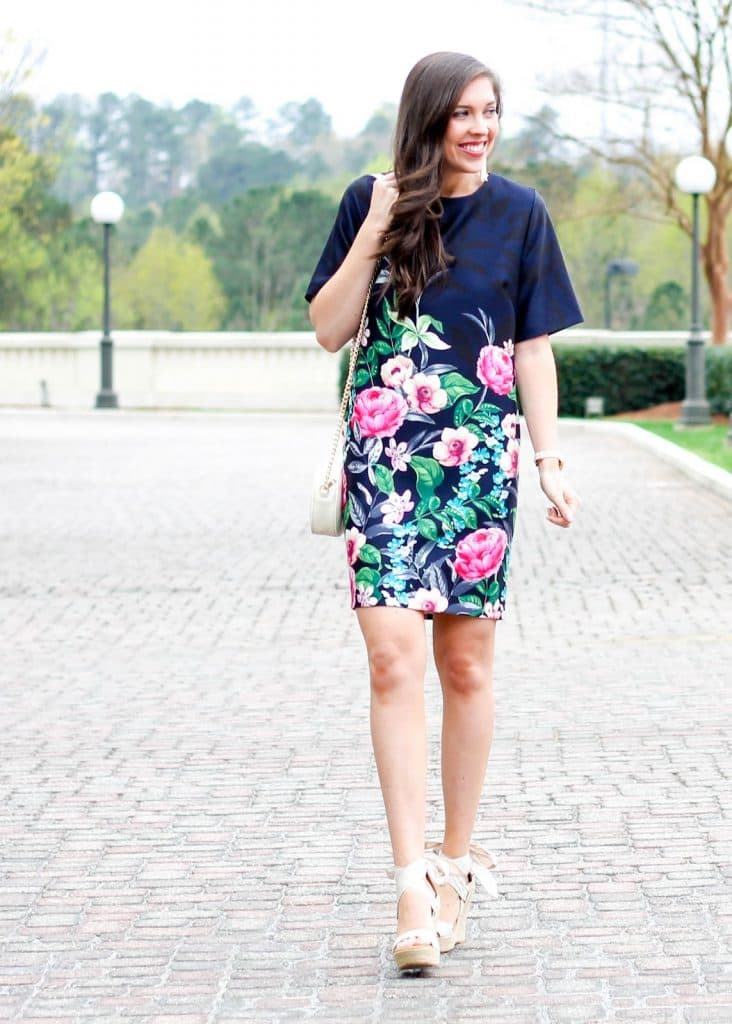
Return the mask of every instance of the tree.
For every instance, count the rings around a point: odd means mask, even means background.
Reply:
[[[180,238],[171,229],[158,227],[154,230],[144,247],[137,253],[129,267],[120,274],[116,292],[116,319],[120,327],[136,329],[201,330],[214,330],[220,327],[225,301],[208,258],[198,245]]]
[[[681,286],[676,281],[666,281],[656,287],[649,300],[641,325],[641,330],[682,330],[686,325],[687,320],[688,298]]]
[[[362,172],[378,158],[381,171],[391,166],[392,136],[396,119],[396,107],[392,104],[384,104],[371,115],[363,129],[352,139],[347,140],[344,146],[344,164],[347,169],[357,174]]]
[[[309,326],[303,294],[336,213],[337,203],[317,190],[296,191],[289,195],[280,188],[254,189],[237,198],[223,210],[220,218],[221,234],[215,234],[203,223],[198,226],[201,238],[205,240],[228,300],[225,327],[249,330],[304,329]]]
[[[89,330],[100,326],[102,302],[102,269],[99,254],[89,246],[74,244],[73,232],[63,232],[53,238],[49,245],[44,273],[35,275],[26,282],[22,315],[24,329],[70,331]]]
[[[82,129],[87,139],[88,165],[90,175],[91,195],[102,188],[115,186],[119,189],[126,189],[127,178],[113,172],[125,161],[125,146],[130,147],[129,132],[127,128],[128,116],[125,102],[114,93],[106,92],[98,96],[94,108],[90,110],[86,109]]]
[[[27,98],[21,89],[21,85],[26,82],[32,73],[33,68],[39,61],[42,55],[33,52],[33,45],[27,42],[19,45],[12,32],[5,30],[0,36],[0,127],[11,128],[17,132],[17,123],[15,123],[15,115],[19,102],[22,106]]]
[[[688,296],[685,277],[688,263],[688,245],[684,236],[673,222],[639,215],[629,216],[626,210],[628,199],[635,204],[636,183],[628,178],[628,172],[599,162],[590,170],[585,168],[575,185],[575,193],[571,201],[561,207],[561,216],[555,220],[563,252],[578,294],[587,326],[598,326],[604,323],[605,288],[608,263],[620,259],[631,259],[639,264],[638,274],[632,277],[620,276],[610,280],[611,326],[622,329],[675,330],[688,324]],[[679,304],[682,300],[687,302],[683,309],[683,323],[679,322]],[[704,313],[708,312],[708,295],[701,296]],[[639,213],[643,212],[643,206],[634,206]]]
[[[255,188],[284,183],[291,180],[298,168],[284,152],[274,150],[255,142],[238,142],[232,138],[224,142],[221,134],[210,159],[198,172],[198,186],[204,200],[216,205],[227,203],[236,196]]]
[[[22,306],[23,289],[28,275],[38,272],[44,266],[44,253],[42,244],[35,231],[32,212],[27,202],[34,194],[34,185],[42,168],[39,158],[30,153],[20,139],[7,129],[0,129],[0,306],[3,324],[6,328],[18,327],[18,314]]]
[[[317,140],[332,133],[332,122],[319,100],[310,98],[301,103],[290,102],[282,106],[279,111],[280,117],[285,127],[287,141],[295,152],[302,152],[313,146]]]
[[[74,235],[71,225],[71,210],[67,204],[59,202],[49,191],[53,172],[44,157],[29,152],[23,141],[8,130],[0,130],[0,327],[11,330],[77,330],[90,327],[98,320],[101,297],[101,281],[98,256],[88,241]]]
[[[529,0],[528,6],[576,17],[586,14],[596,18],[607,39],[616,39],[617,49],[602,60],[597,81],[588,73],[575,73],[572,78],[553,82],[551,90],[597,98],[610,112],[615,109],[625,114],[619,131],[610,130],[606,120],[601,138],[593,140],[557,133],[559,137],[583,143],[597,155],[641,172],[664,211],[690,236],[692,229],[688,199],[679,194],[672,175],[679,158],[678,140],[681,133],[687,141],[696,136],[695,150],[713,163],[718,176],[715,187],[706,197],[706,235],[701,245],[703,266],[711,297],[713,342],[724,343],[732,307],[732,292],[728,282],[729,260],[726,226],[732,205],[732,159],[725,148],[725,137],[732,127],[732,0],[580,0]],[[669,128],[672,144],[662,142],[664,124]],[[634,130],[628,130],[633,116],[638,120]]]

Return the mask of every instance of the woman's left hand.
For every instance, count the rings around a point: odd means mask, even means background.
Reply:
[[[563,471],[556,466],[539,466],[540,487],[552,504],[547,511],[547,518],[550,523],[565,528],[571,525],[580,503],[578,495],[567,481],[563,477]]]

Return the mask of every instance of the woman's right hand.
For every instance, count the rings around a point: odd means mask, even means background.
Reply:
[[[375,175],[370,205],[366,220],[370,223],[371,227],[381,235],[386,233],[390,224],[392,207],[398,196],[398,187],[394,172],[390,172]]]
[[[358,327],[364,300],[374,269],[377,252],[380,248],[391,221],[391,210],[399,193],[394,172],[375,175],[369,209],[345,258],[338,269],[314,297],[309,308],[310,319],[315,329],[318,343],[328,351],[336,352],[353,337]]]

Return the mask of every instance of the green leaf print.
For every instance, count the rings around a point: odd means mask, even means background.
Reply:
[[[441,509],[441,502],[438,496],[433,493],[426,498],[421,499],[417,505],[414,514],[417,519],[423,516],[437,512]]]
[[[448,511],[434,512],[434,516],[440,523],[446,533],[456,533],[461,532],[464,526],[462,520],[456,519],[454,515]]]
[[[433,520],[426,518],[418,521],[417,528],[420,534],[428,540],[435,541],[438,539],[439,533],[437,526]]]
[[[401,338],[401,352],[410,352],[416,345],[421,344],[433,349],[445,350],[451,347],[445,342],[434,332],[442,329],[442,323],[425,314],[419,315],[416,323],[408,317],[400,319],[396,310],[388,309],[388,315],[395,325],[395,336]]]
[[[377,589],[381,579],[380,573],[371,568],[363,567],[355,574],[355,580],[357,585],[361,585],[365,587],[370,586]]]
[[[466,507],[463,512],[466,526],[472,530],[476,530],[478,526],[478,522],[476,513],[474,509],[470,507]]]
[[[503,512],[503,502],[497,499],[493,498],[490,495],[483,498],[477,499],[474,501],[474,505],[481,510],[492,516],[497,512],[500,516]]]
[[[382,560],[381,553],[375,546],[368,544],[364,544],[359,553],[359,560],[372,565],[381,566]]]
[[[393,351],[393,347],[389,342],[379,339],[373,343],[373,346],[377,352],[382,355],[391,355]]]
[[[458,529],[462,529],[466,527],[467,523],[466,519],[467,509],[460,507],[456,507],[448,505],[447,510],[452,517],[455,524]]]
[[[441,376],[440,383],[441,387],[447,392],[449,400],[452,403],[465,396],[477,393],[480,388],[458,372],[450,372]]]
[[[475,423],[467,423],[464,428],[469,431],[479,438],[481,442],[485,442],[485,432],[483,428],[479,426]]]
[[[388,315],[392,323],[391,334],[393,338],[397,340],[409,329],[406,323],[399,320],[397,313],[389,308]]]
[[[417,479],[416,488],[422,498],[428,500],[435,490],[444,480],[444,471],[438,462],[434,459],[422,456],[413,455],[410,464],[416,475]]]
[[[493,603],[498,599],[500,591],[500,586],[497,580],[491,582],[488,588],[487,595],[488,600]]]
[[[354,373],[353,386],[356,388],[360,388],[371,381],[371,376],[366,369],[361,368]]]
[[[377,464],[374,468],[374,475],[377,486],[379,490],[388,495],[394,492],[394,482],[392,473],[383,466]]]
[[[376,376],[378,365],[378,355],[375,349],[371,344],[366,349],[366,359],[367,365],[371,378]]]
[[[454,414],[454,422],[456,427],[458,427],[465,423],[466,420],[470,418],[474,410],[473,402],[469,398],[465,397],[456,403]]]
[[[496,406],[484,403],[476,410],[474,418],[483,426],[490,426],[496,424],[504,414],[503,410]]]
[[[418,331],[421,332],[433,327],[438,331],[442,332],[444,328],[442,322],[431,316],[426,314],[421,314],[418,318],[417,325]]]
[[[469,608],[471,614],[478,615],[483,611],[483,601],[477,595],[467,594],[461,597],[459,602],[464,608]]]

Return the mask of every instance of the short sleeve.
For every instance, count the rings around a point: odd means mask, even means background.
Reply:
[[[365,175],[353,182],[346,190],[341,200],[333,227],[327,240],[321,256],[305,293],[306,300],[310,302],[321,288],[339,268],[348,252],[369,210],[374,178],[372,175]]]
[[[516,342],[547,334],[551,334],[582,322],[583,316],[570,280],[554,228],[542,197],[535,192],[520,261],[518,296],[516,315]]]

